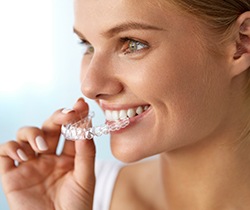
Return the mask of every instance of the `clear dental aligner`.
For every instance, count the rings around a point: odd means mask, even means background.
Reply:
[[[70,123],[62,126],[61,129],[61,134],[68,140],[73,140],[75,141],[80,140],[91,139],[95,136],[100,136],[105,134],[109,134],[110,132],[120,130],[121,128],[125,128],[129,123],[130,122],[128,117],[126,118],[114,121],[98,126],[91,126],[91,120],[94,116],[94,112],[91,112],[88,116],[74,123]]]

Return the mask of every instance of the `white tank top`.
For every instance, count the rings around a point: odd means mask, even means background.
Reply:
[[[108,161],[101,161],[97,160],[95,164],[96,182],[95,191],[94,195],[93,210],[109,210],[113,191],[117,176],[120,170],[124,165],[120,163],[116,162]]]

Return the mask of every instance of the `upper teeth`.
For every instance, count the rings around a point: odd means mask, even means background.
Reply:
[[[106,120],[111,121],[119,120],[122,119],[127,118],[125,117],[131,118],[142,113],[148,109],[150,107],[147,105],[145,106],[139,106],[136,108],[131,108],[127,110],[114,111],[108,110],[105,111]]]

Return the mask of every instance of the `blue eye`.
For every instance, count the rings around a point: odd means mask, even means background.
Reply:
[[[84,55],[89,54],[95,53],[94,52],[94,48],[89,42],[85,40],[81,40],[80,43],[81,46],[83,46],[83,53]]]
[[[122,39],[122,41],[124,44],[122,48],[123,53],[126,54],[133,53],[137,52],[146,48],[149,48],[148,44],[145,44],[139,41],[134,40],[129,38],[126,38]]]

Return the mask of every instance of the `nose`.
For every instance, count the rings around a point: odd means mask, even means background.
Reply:
[[[104,56],[94,54],[96,55],[93,55],[89,63],[87,65],[83,60],[81,68],[81,90],[83,94],[87,97],[91,99],[97,99],[106,98],[112,96],[113,96],[119,93],[123,90],[123,86],[119,79],[116,77],[115,68],[111,61],[107,58]]]

